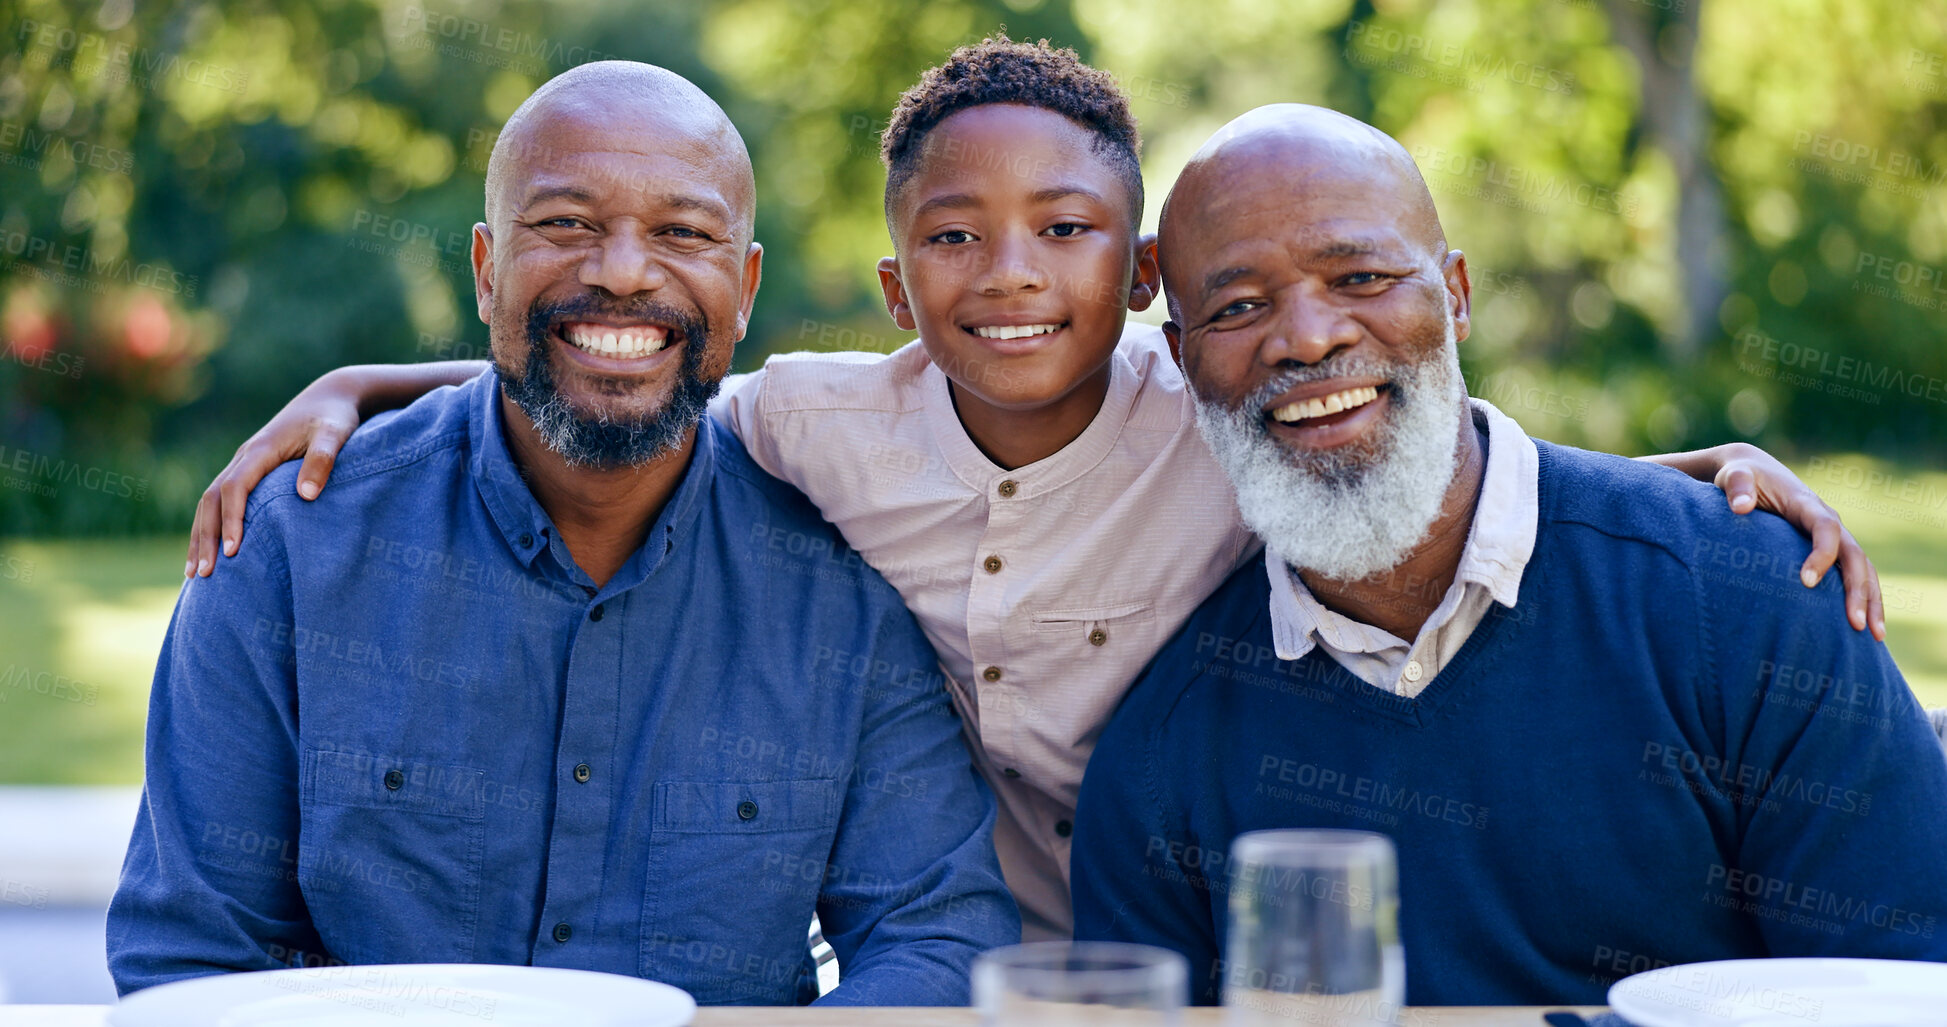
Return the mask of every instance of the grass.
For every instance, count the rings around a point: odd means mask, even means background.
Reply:
[[[0,542],[0,783],[65,784],[133,784],[141,779],[142,731],[152,671],[181,581],[183,539],[171,538],[135,540],[20,540]],[[1814,458],[1796,469],[1839,511],[1880,568],[1888,607],[1889,644],[1909,683],[1927,707],[1947,706],[1947,473],[1908,471],[1855,456]]]

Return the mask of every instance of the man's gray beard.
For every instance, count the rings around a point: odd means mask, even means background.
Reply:
[[[1455,327],[1449,318],[1443,349],[1416,364],[1343,359],[1306,367],[1276,378],[1234,410],[1197,397],[1197,427],[1233,484],[1242,518],[1278,560],[1333,580],[1357,580],[1394,569],[1423,541],[1437,517],[1456,470],[1459,428],[1466,396],[1458,365]],[[1294,451],[1271,438],[1262,413],[1266,404],[1301,382],[1359,376],[1377,377],[1392,382],[1391,409],[1366,441],[1321,452]]]

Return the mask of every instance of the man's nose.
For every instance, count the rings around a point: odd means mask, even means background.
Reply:
[[[1260,358],[1265,364],[1274,366],[1290,360],[1309,365],[1318,364],[1337,351],[1355,346],[1364,335],[1361,327],[1341,304],[1333,302],[1324,287],[1296,287],[1276,299],[1277,320],[1260,349]]]
[[[581,284],[600,288],[615,296],[626,296],[659,290],[667,283],[667,277],[662,265],[655,255],[645,232],[622,230],[608,233],[585,256],[580,267]]]
[[[992,245],[990,260],[977,277],[974,287],[983,295],[1000,296],[1015,292],[1045,290],[1049,283],[1046,271],[1035,258],[1034,248],[1031,240],[1018,238],[1014,233],[1003,233]]]

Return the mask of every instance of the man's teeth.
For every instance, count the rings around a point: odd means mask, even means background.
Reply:
[[[1340,392],[1291,403],[1271,411],[1271,417],[1279,422],[1288,424],[1356,408],[1376,400],[1379,394],[1377,387],[1369,386],[1345,390]]]
[[[1051,333],[1061,329],[1061,324],[1038,324],[1013,326],[1007,325],[976,327],[971,329],[977,336],[990,339],[1007,340]]]
[[[658,351],[667,343],[668,329],[660,326],[646,325],[619,327],[582,323],[567,325],[562,333],[571,343],[585,351],[599,355],[624,359],[643,357]]]

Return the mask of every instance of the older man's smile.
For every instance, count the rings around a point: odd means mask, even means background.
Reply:
[[[1393,387],[1390,383],[1380,382],[1349,385],[1342,381],[1305,383],[1275,398],[1263,409],[1267,429],[1275,439],[1309,448],[1331,448],[1354,441],[1382,420],[1391,408]]]

